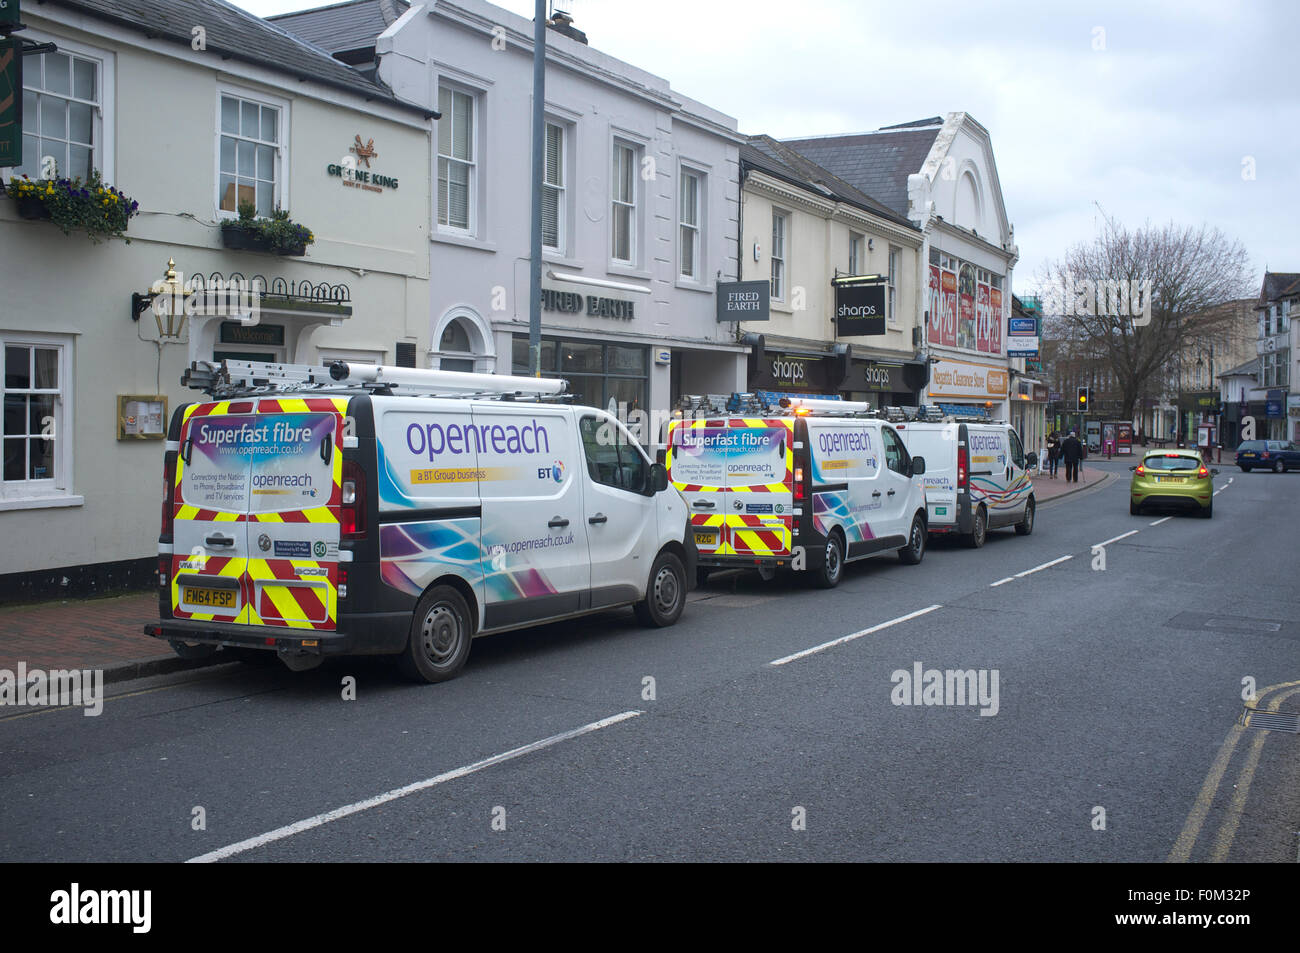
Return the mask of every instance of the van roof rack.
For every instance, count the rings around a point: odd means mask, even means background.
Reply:
[[[567,382],[561,379],[523,377],[349,363],[337,360],[329,365],[284,364],[226,359],[221,361],[195,361],[181,376],[182,385],[219,398],[300,391],[362,391],[392,395],[495,398],[505,400],[533,399],[572,400],[574,396],[566,394]]]

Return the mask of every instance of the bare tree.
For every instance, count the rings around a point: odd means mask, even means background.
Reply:
[[[1149,224],[1131,231],[1108,217],[1102,232],[1091,241],[1072,246],[1059,261],[1049,263],[1038,275],[1038,291],[1045,303],[1044,336],[1060,340],[1062,355],[1106,361],[1114,374],[1122,404],[1122,415],[1131,418],[1138,399],[1162,391],[1177,355],[1198,344],[1225,338],[1237,313],[1228,303],[1251,294],[1254,282],[1245,248],[1215,228]]]

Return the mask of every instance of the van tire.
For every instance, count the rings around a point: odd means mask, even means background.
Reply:
[[[919,513],[913,519],[909,533],[908,544],[898,550],[899,559],[903,564],[910,565],[920,564],[924,556],[927,536],[926,526],[922,517]]]
[[[473,636],[473,625],[465,599],[453,587],[442,585],[428,590],[421,599],[413,616],[407,646],[397,661],[402,673],[412,680],[433,683],[444,681],[456,676],[463,667],[468,657]]]
[[[680,559],[673,552],[660,552],[653,565],[648,579],[645,599],[633,605],[637,620],[644,626],[658,628],[670,626],[676,623],[684,608],[687,589],[685,570]]]
[[[1021,521],[1015,524],[1014,528],[1017,535],[1026,536],[1031,534],[1034,526],[1035,510],[1035,502],[1032,496],[1027,500],[1025,511]]]
[[[973,531],[965,536],[965,543],[972,548],[981,548],[985,543],[987,536],[987,514],[984,506],[980,505],[976,510]]]
[[[844,545],[837,531],[832,531],[828,537],[821,567],[814,572],[813,581],[818,588],[829,589],[836,587],[842,578],[844,562]]]

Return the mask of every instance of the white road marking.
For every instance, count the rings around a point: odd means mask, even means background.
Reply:
[[[1073,558],[1073,555],[1067,555],[1032,568],[1028,570],[1015,574],[1014,578],[1021,578],[1045,569]]]
[[[511,750],[424,780],[300,821],[190,859],[187,863],[208,863],[218,861],[306,831],[389,802],[477,772],[491,766],[496,765],[638,716],[644,712],[630,710]]]
[[[1107,540],[1101,543],[1094,544],[1092,548],[1095,549],[1099,547],[1103,547],[1132,535],[1138,534],[1139,530],[1132,530],[1125,533]]]
[[[990,584],[990,587],[997,587],[1003,585],[1012,581],[1016,578],[1014,577],[1007,577],[995,582]]]
[[[1167,516],[1153,522],[1148,525],[1155,526],[1172,519],[1172,516]]]
[[[874,633],[889,627],[924,615],[943,607],[937,604],[879,624],[874,626],[796,653],[771,661],[770,665],[779,666]]]

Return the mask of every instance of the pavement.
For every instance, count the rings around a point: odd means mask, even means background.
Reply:
[[[143,626],[158,619],[157,591],[148,591],[81,599],[69,599],[18,606],[0,606],[0,670],[16,671],[20,661],[29,669],[103,669],[105,682],[114,682],[215,665],[229,660],[220,653],[205,660],[181,660],[165,642],[143,634]],[[1087,465],[1078,484],[1066,483],[1063,466],[1055,480],[1040,476],[1035,479],[1035,495],[1040,504],[1102,485],[1114,475]]]

